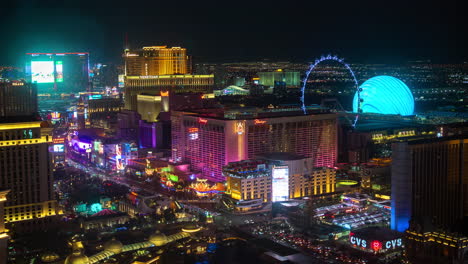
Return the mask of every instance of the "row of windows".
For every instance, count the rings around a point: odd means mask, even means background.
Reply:
[[[12,140],[27,139],[38,138],[39,136],[39,130],[35,129],[21,129],[23,130],[4,131],[0,131],[0,141],[8,140]]]

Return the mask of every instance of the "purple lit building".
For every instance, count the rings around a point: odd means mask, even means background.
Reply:
[[[336,162],[337,123],[336,115],[323,109],[311,109],[306,116],[298,108],[274,109],[250,109],[246,108],[229,110],[213,108],[187,111],[172,111],[171,121],[172,125],[172,160],[176,163],[185,162],[190,163],[193,171],[200,171],[204,177],[217,182],[226,180],[222,175],[222,167],[230,162],[251,159],[260,154],[274,152],[291,152],[313,159],[313,167],[333,167]]]

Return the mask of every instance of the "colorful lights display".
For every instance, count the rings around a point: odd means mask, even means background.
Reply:
[[[387,241],[375,240],[369,241],[363,238],[358,237],[355,233],[351,232],[350,233],[349,238],[349,242],[354,246],[361,248],[365,250],[371,250],[375,252],[377,252],[381,250],[392,250],[397,249],[403,247],[403,242],[402,238],[398,238],[386,240]]]
[[[353,102],[353,111],[358,113],[358,104],[359,98],[361,99],[360,108],[359,108],[362,112],[367,113],[392,114],[405,116],[413,114],[414,108],[414,98],[409,88],[400,80],[394,77],[388,76],[376,76],[364,82],[360,87],[361,93],[356,92]]]
[[[196,181],[192,183],[189,187],[189,189],[194,190],[198,197],[199,196],[207,196],[210,194],[216,194],[226,192],[220,188],[220,186],[215,184],[211,185],[207,183],[207,179],[196,179]]]

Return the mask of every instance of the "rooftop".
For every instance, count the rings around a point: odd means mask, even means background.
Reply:
[[[253,107],[233,108],[212,108],[196,109],[184,111],[187,115],[189,115],[206,118],[225,120],[254,119],[261,118],[271,118],[284,117],[297,116],[327,114],[331,114],[329,109],[318,106],[308,107],[306,115],[300,107],[294,106],[285,107],[277,108],[257,108]]]
[[[431,125],[421,124],[414,121],[404,120],[403,118],[400,120],[391,120],[369,119],[359,119],[356,124],[355,131],[360,132],[368,132],[393,129],[418,128],[428,128],[435,127]]]
[[[386,241],[395,239],[400,238],[404,235],[403,234],[397,231],[382,227],[368,227],[353,231],[354,236],[367,240],[375,240]]]
[[[306,158],[305,156],[296,154],[297,153],[285,152],[273,152],[271,153],[267,153],[259,155],[261,158],[269,160],[298,160]]]

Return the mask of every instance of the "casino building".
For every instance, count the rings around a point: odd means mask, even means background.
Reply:
[[[0,118],[4,117],[13,116],[20,116],[29,115],[32,113],[37,112],[37,92],[36,85],[28,83],[24,80],[16,80],[8,81],[0,78]]]
[[[174,163],[186,162],[192,165],[192,171],[200,171],[205,178],[217,182],[226,180],[222,172],[222,167],[230,162],[253,159],[259,154],[275,152],[291,152],[312,159],[311,167],[333,167],[336,161],[336,114],[328,112],[323,109],[311,109],[306,116],[299,108],[276,109],[243,109],[205,109],[185,111],[172,111],[171,119],[172,127],[172,159]]]
[[[52,141],[52,128],[48,122],[40,121],[27,121],[23,122],[9,122],[0,123],[0,186],[10,189],[5,205],[4,216],[5,224],[15,227],[15,230],[29,231],[35,229],[44,229],[47,223],[51,221],[59,212],[58,206],[53,193],[52,164],[48,149]]]
[[[296,198],[300,198],[308,196],[319,196],[335,192],[335,183],[336,171],[332,168],[313,168],[312,163],[313,159],[292,153],[278,152],[259,155],[258,159],[250,160],[246,160],[230,163],[223,168],[223,176],[226,177],[227,187],[226,195],[235,200],[231,203],[233,208],[239,211],[246,211],[261,208],[264,203],[285,201]]]
[[[123,56],[125,61],[125,74],[124,78],[125,94],[125,109],[134,111],[138,111],[138,95],[143,94],[156,94],[160,92],[185,93],[213,93],[214,75],[195,75],[191,74],[191,64],[185,48],[177,47],[168,48],[167,46],[152,46],[133,51],[126,50]]]

